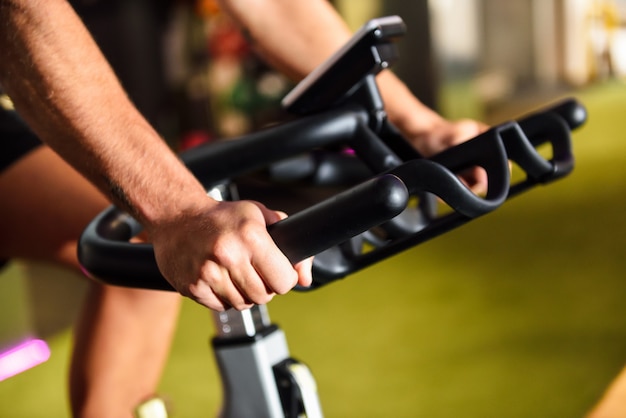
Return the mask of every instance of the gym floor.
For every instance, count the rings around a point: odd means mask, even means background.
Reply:
[[[589,109],[589,122],[573,135],[577,165],[570,177],[515,198],[495,212],[342,281],[312,293],[294,293],[275,299],[269,306],[272,319],[285,330],[293,356],[309,364],[315,375],[327,417],[544,417],[571,417],[585,415],[611,380],[626,363],[626,257],[624,243],[626,236],[624,184],[626,173],[626,84],[612,81],[574,93]],[[185,302],[171,357],[160,390],[171,403],[173,417],[215,416],[219,406],[221,389],[208,344],[212,331],[210,314],[196,304]],[[0,383],[0,417],[68,417],[65,381],[72,335],[67,325],[47,332],[45,337],[53,352],[48,362]],[[0,331],[15,325],[19,305],[0,303]],[[19,288],[20,265],[3,272],[2,280]],[[521,104],[514,111],[525,113],[527,104]],[[3,289],[2,300],[14,300]]]

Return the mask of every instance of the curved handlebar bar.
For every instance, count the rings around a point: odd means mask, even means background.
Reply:
[[[564,118],[552,108],[516,122],[510,122],[495,127],[474,139],[445,151],[431,159],[414,159],[401,164],[341,193],[272,225],[268,229],[277,244],[293,263],[316,254],[313,268],[315,288],[361,269],[410,247],[432,238],[495,209],[513,193],[515,186],[509,186],[508,159],[514,160],[526,171],[528,178],[517,192],[534,184],[548,181],[566,174],[572,167],[571,145],[569,136],[570,126],[580,126],[579,120]],[[113,207],[99,215],[87,228],[79,241],[79,258],[83,267],[88,274],[107,283],[121,286],[168,290],[173,289],[158,271],[151,245],[127,242],[142,229],[133,218]],[[406,211],[410,195],[434,194],[453,209],[452,213],[439,217],[429,213],[421,213],[418,224],[408,224],[407,230],[399,232],[396,224],[394,235],[379,243],[378,247],[368,252],[361,252],[359,237],[368,230],[377,226],[393,228],[394,218],[401,218],[401,212]],[[462,184],[455,173],[473,165],[480,165],[488,171],[489,189],[485,197],[478,197]],[[555,153],[553,160],[549,161],[539,155],[533,146],[547,141],[551,143]],[[585,112],[583,107],[570,99],[556,108],[571,108],[576,116]],[[227,146],[216,147],[218,159],[231,154]],[[211,148],[201,150],[205,160],[209,157]],[[222,174],[218,174],[209,183],[213,185]],[[251,141],[253,145],[264,139],[260,137]],[[321,129],[320,135],[327,136],[327,129]],[[334,122],[337,127],[346,122]],[[200,159],[191,159],[197,165]]]

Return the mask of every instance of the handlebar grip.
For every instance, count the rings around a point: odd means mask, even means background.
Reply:
[[[268,227],[268,231],[277,245],[293,264],[346,241],[357,235],[398,215],[406,208],[409,198],[408,190],[402,180],[392,174],[386,174],[369,180],[304,210]]]

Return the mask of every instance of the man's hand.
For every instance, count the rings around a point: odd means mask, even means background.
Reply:
[[[311,282],[311,259],[299,263],[294,267],[276,246],[267,231],[267,226],[285,217],[282,213],[273,211],[256,202],[247,201],[210,203],[207,208],[182,213],[178,218],[149,231],[154,247],[158,266],[162,273],[178,292],[211,309],[222,311],[231,307],[240,310],[248,308],[255,304],[266,304],[277,294],[285,294],[297,284],[309,286]]]
[[[480,122],[469,119],[464,119],[456,121],[451,121],[441,118],[436,121],[428,131],[416,136],[410,137],[409,140],[418,151],[426,157],[430,157],[449,148],[473,138],[488,129],[488,126]],[[476,167],[466,171],[460,174],[462,179],[475,193],[480,194],[485,193],[487,189],[487,174],[482,168]]]

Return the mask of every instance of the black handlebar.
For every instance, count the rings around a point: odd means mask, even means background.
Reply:
[[[553,111],[565,107],[573,110],[574,115],[584,114],[584,108],[575,101],[570,100],[517,122],[509,122],[495,127],[472,140],[447,150],[431,159],[414,159],[376,176],[333,197],[289,217],[269,227],[270,233],[279,247],[293,263],[317,254],[313,267],[315,288],[357,271],[408,248],[430,239],[497,208],[509,197],[538,183],[544,183],[567,174],[572,167],[570,122]],[[113,285],[165,290],[173,290],[157,269],[151,245],[127,242],[142,229],[136,220],[112,206],[96,218],[83,233],[79,245],[79,258],[83,267],[91,276]],[[404,227],[395,220],[402,221],[403,213],[417,210],[407,208],[410,195],[434,194],[452,208],[452,213],[439,217],[421,206]],[[483,166],[488,172],[489,190],[485,197],[477,196],[461,183],[456,174],[466,168],[475,165]],[[358,244],[366,231],[379,225],[390,234],[371,251],[363,252]],[[240,149],[235,140],[236,147],[215,147],[217,153],[211,157],[210,148],[201,149],[207,167],[214,167],[210,161],[220,160]],[[525,170],[528,177],[522,184],[509,186],[508,160],[514,160]],[[556,151],[552,160],[545,160],[533,147],[548,141]],[[523,126],[544,137],[528,137]],[[217,173],[205,184],[216,184],[221,175]],[[264,136],[255,136],[250,143],[263,142]],[[327,136],[326,129],[317,135]],[[339,112],[334,117],[346,114]],[[200,159],[193,159],[196,165]]]
[[[268,227],[269,232],[276,244],[293,264],[347,241],[371,228],[381,224],[400,214],[407,206],[409,199],[409,192],[404,183],[397,177],[390,174],[385,174],[369,180],[333,197],[300,212]]]
[[[342,78],[344,85],[330,97],[322,98],[309,91],[328,79],[326,72],[317,73],[288,97],[289,104],[299,112],[312,113],[289,122],[233,140],[199,147],[183,153],[180,157],[208,190],[283,159],[322,149],[350,148],[370,178],[330,198],[270,226],[268,230],[278,246],[293,263],[315,254],[313,268],[314,288],[343,277],[494,210],[507,199],[535,185],[549,182],[568,174],[573,168],[570,132],[584,123],[586,116],[585,108],[572,98],[515,121],[499,124],[475,138],[427,159],[418,155],[386,120],[372,75],[380,70],[380,66],[368,58],[361,84],[349,77]],[[152,245],[128,242],[142,229],[133,218],[113,206],[93,220],[79,240],[79,259],[85,271],[93,277],[112,285],[164,290],[174,290],[158,271]],[[376,47],[388,51],[391,40],[404,30],[398,18],[386,18],[367,25],[352,43],[360,54],[378,54]],[[488,176],[488,189],[485,196],[477,196],[458,179],[462,171],[475,166],[483,167]],[[345,71],[351,65],[354,49],[346,48],[339,53],[348,55],[333,58],[323,67],[330,71]],[[526,174],[526,179],[510,185],[509,160],[515,162]],[[545,143],[551,144],[552,159],[543,158],[535,148]],[[449,213],[438,214],[434,196],[452,209]],[[376,48],[367,48],[367,42],[374,43]],[[364,251],[364,243],[368,243],[368,251]]]

